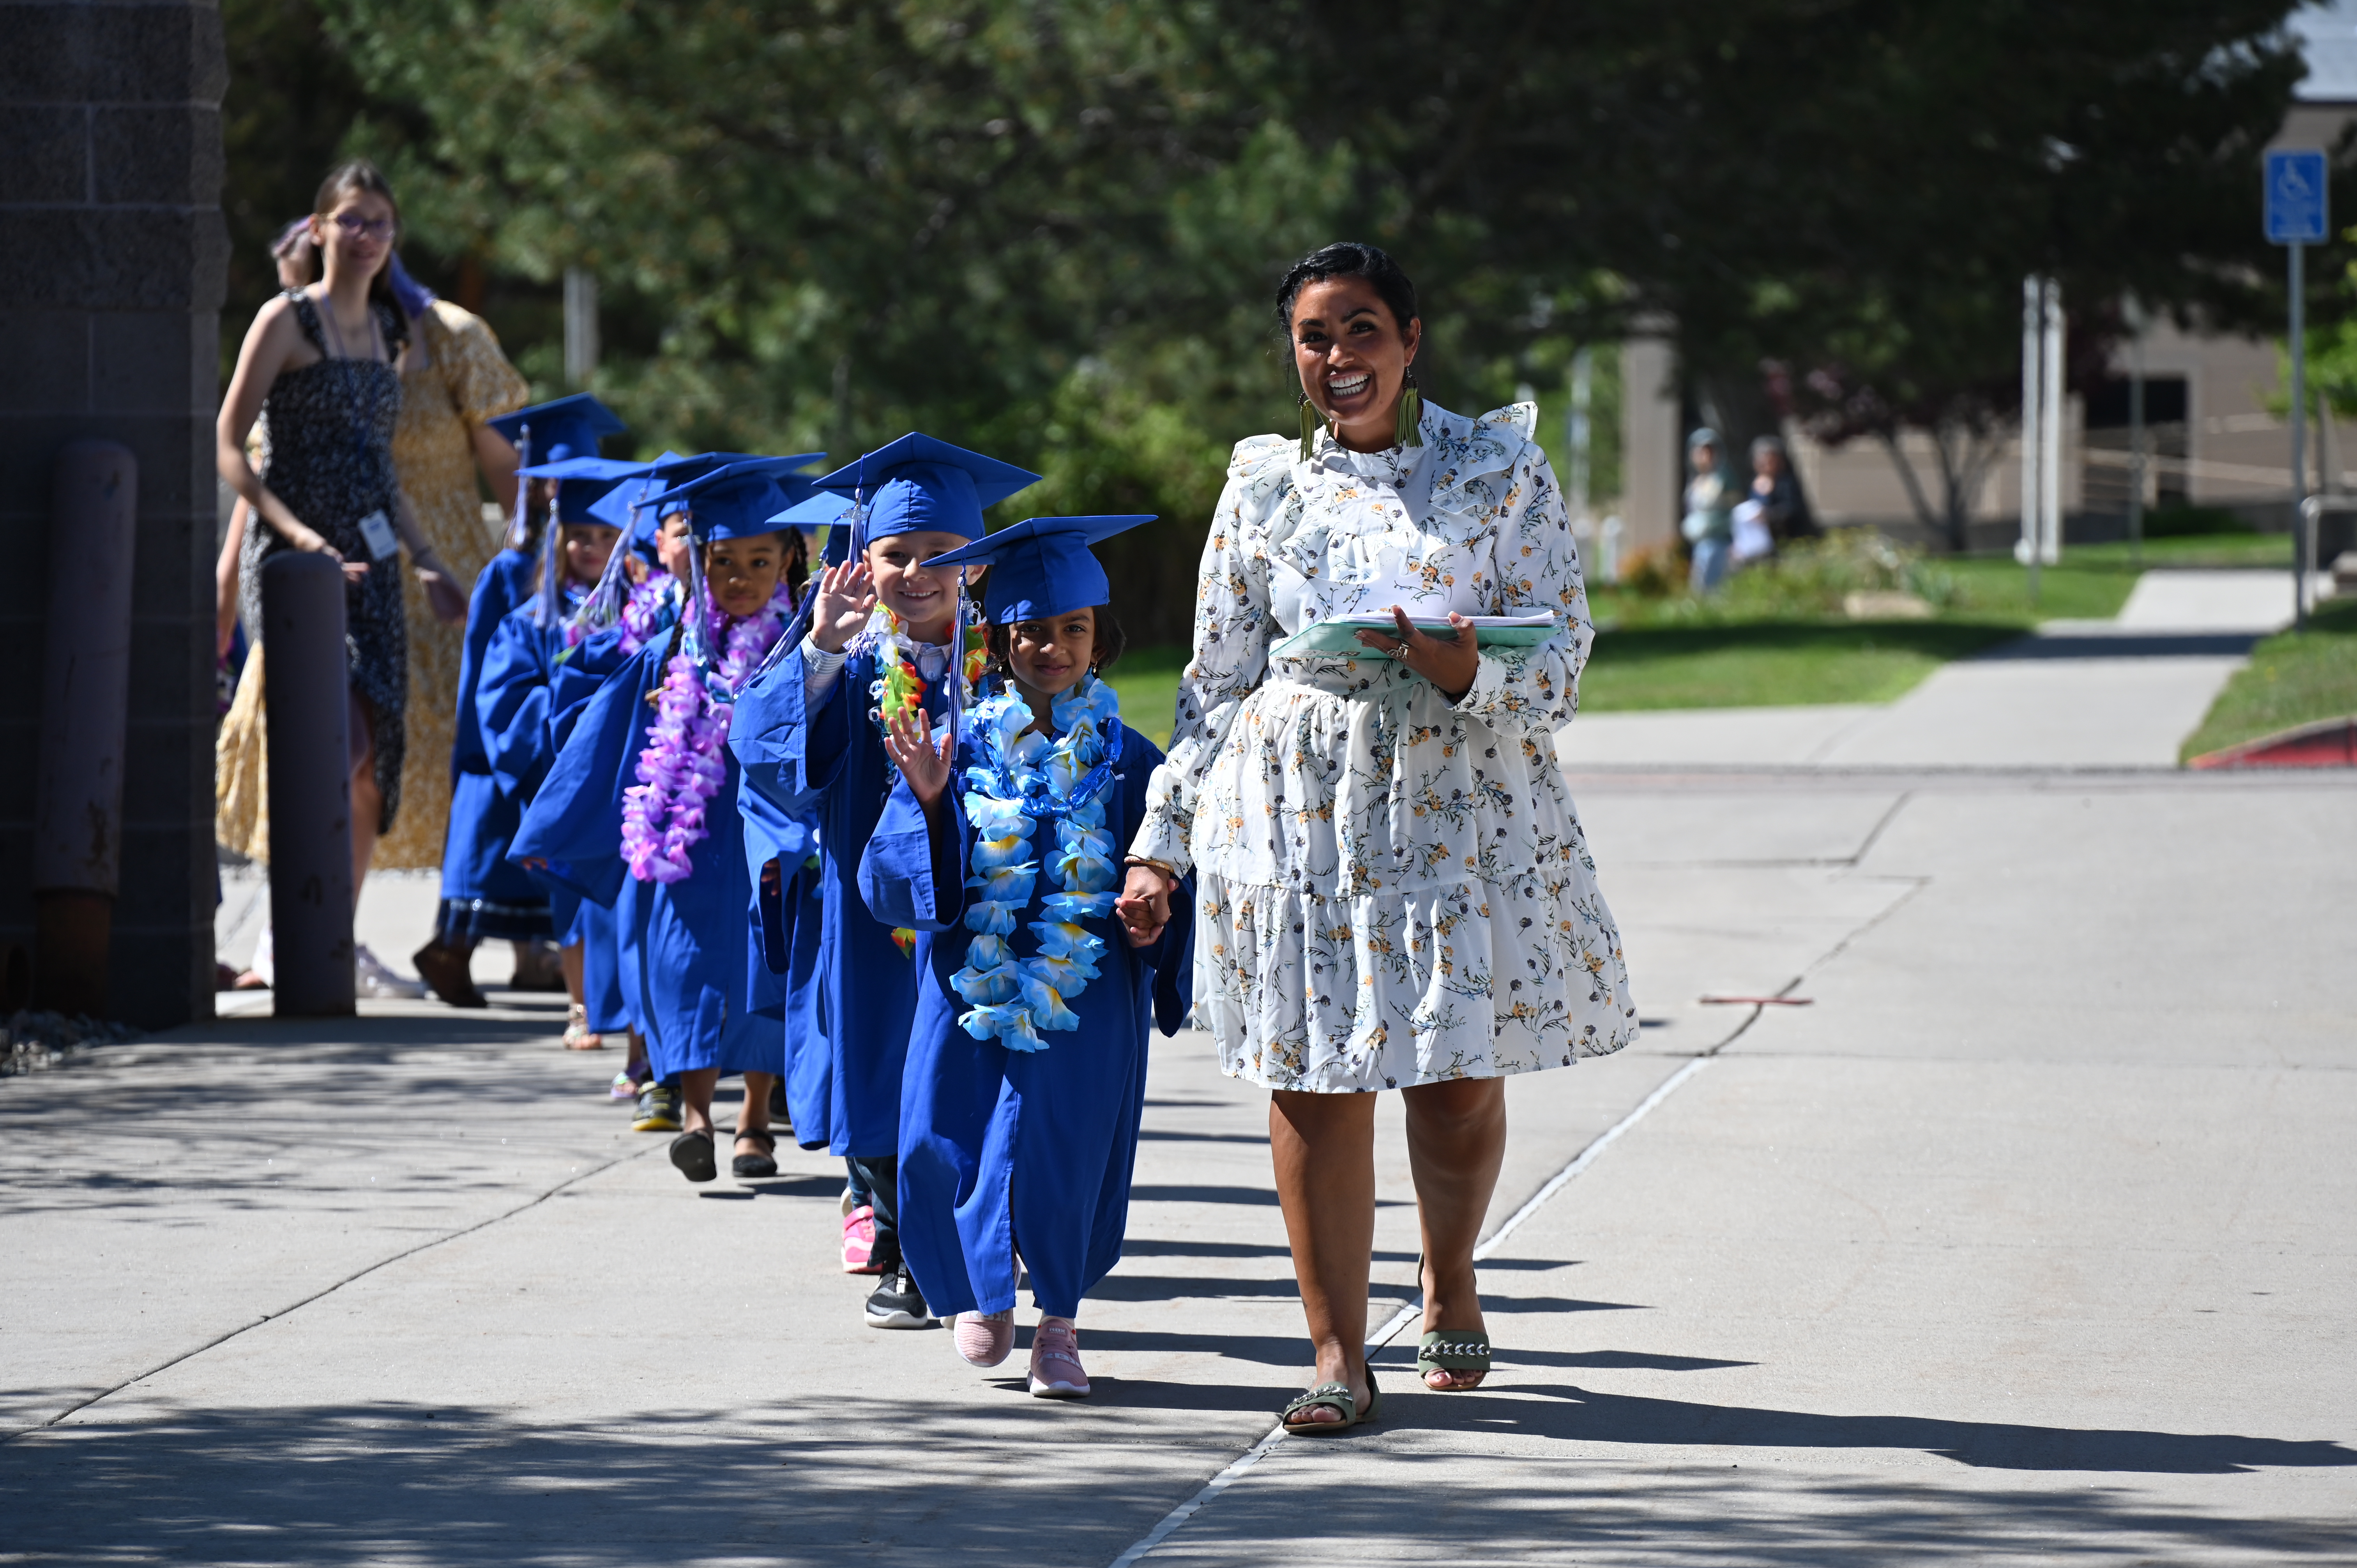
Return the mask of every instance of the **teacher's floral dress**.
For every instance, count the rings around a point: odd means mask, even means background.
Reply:
[[[1577,678],[1594,636],[1566,511],[1524,403],[1470,419],[1426,404],[1421,446],[1356,454],[1321,435],[1306,463],[1292,438],[1261,435],[1238,444],[1202,559],[1192,659],[1180,682],[1175,735],[1131,851],[1197,874],[1196,1017],[1216,1038],[1224,1071],[1270,1088],[1344,1093],[1535,1070],[1622,1048],[1638,1028],[1620,945],[1558,764],[1553,737],[1576,712]],[[1556,614],[1560,628],[1544,644],[1483,650],[1473,686],[1453,707],[1431,683],[1386,658],[1272,656],[1272,644],[1320,618],[1385,611],[1395,603],[1420,616]]]

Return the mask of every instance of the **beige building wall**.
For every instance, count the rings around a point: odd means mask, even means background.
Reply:
[[[2181,378],[2186,383],[2187,416],[2182,457],[2155,455],[2147,476],[2147,502],[2153,505],[2164,488],[2180,492],[2195,505],[2261,507],[2287,504],[2291,491],[2288,424],[2266,406],[2279,386],[2277,350],[2272,342],[2186,332],[2164,322],[2148,333],[2144,354],[2147,379]],[[1795,431],[1788,436],[1796,466],[1821,521],[1828,525],[1910,524],[1915,514],[1889,455],[1879,442],[1859,441],[1831,449]],[[2086,432],[2084,401],[2074,394],[2067,402],[2063,443],[2065,513],[2087,510],[2090,490],[2116,497],[2127,462],[2124,431]],[[2009,435],[1971,503],[1971,516],[1980,523],[2018,519],[2020,509],[2020,442]],[[2357,490],[2357,437],[2311,427],[2312,482]],[[1939,504],[1937,460],[1930,436],[1910,432],[1901,442],[1935,508]],[[2132,358],[2125,345],[2115,354],[2114,374],[2126,376]],[[2161,431],[2155,426],[2153,452],[2159,449]]]

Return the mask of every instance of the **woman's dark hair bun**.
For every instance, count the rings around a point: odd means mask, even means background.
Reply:
[[[1281,328],[1290,333],[1294,306],[1299,291],[1309,283],[1338,277],[1361,277],[1369,281],[1394,316],[1397,328],[1403,332],[1418,313],[1415,285],[1393,257],[1377,246],[1359,242],[1332,242],[1296,261],[1284,274],[1276,295],[1276,314]]]

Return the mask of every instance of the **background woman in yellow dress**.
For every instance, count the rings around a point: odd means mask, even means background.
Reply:
[[[512,499],[516,449],[486,421],[528,403],[529,385],[504,358],[493,331],[481,317],[438,297],[410,279],[394,258],[393,289],[412,324],[411,345],[400,362],[404,396],[392,445],[396,474],[422,529],[461,583],[470,586],[500,544],[504,523],[486,523],[477,473],[497,500]],[[436,620],[414,583],[404,587],[410,631],[408,743],[402,786],[407,808],[378,848],[379,866],[436,869],[441,865],[450,793],[449,774],[464,628]]]

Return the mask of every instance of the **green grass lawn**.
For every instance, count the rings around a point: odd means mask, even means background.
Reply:
[[[2225,533],[2147,540],[2138,568],[2126,542],[2071,548],[2060,564],[2042,569],[2033,601],[2027,570],[2008,554],[1933,558],[1919,564],[1921,585],[1943,606],[1932,620],[1857,624],[1824,609],[1824,590],[1777,593],[1739,583],[1717,600],[1641,596],[1605,587],[1590,591],[1599,638],[1581,685],[1584,711],[1890,701],[1903,694],[1942,662],[1974,652],[2049,619],[2107,619],[2118,615],[2142,569],[2290,567],[2289,536]]]
[[[2311,617],[2308,630],[2284,632],[2257,643],[2249,664],[2232,677],[2194,734],[2182,745],[2181,757],[2191,757],[2314,721],[2357,714],[2357,603],[2329,604]]]
[[[1189,656],[1189,649],[1179,644],[1128,648],[1104,676],[1119,695],[1123,721],[1166,749],[1174,725],[1176,689],[1178,678]]]
[[[1936,620],[1902,622],[1756,623],[1711,627],[1610,629],[1600,633],[1579,685],[1582,712],[1890,701],[1905,693],[1940,664],[2018,635],[2021,628],[2011,623]]]

